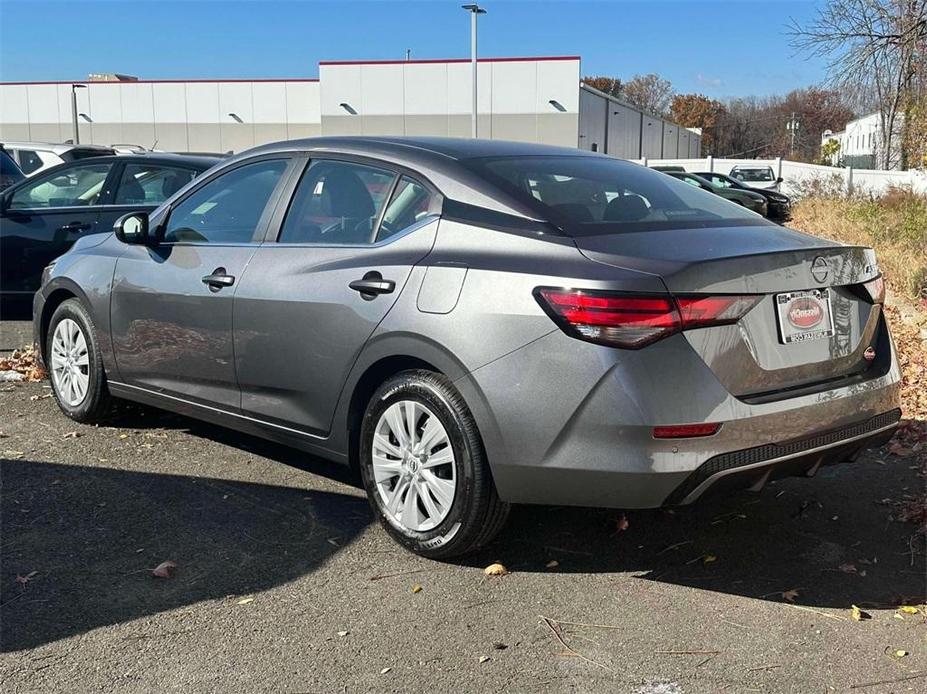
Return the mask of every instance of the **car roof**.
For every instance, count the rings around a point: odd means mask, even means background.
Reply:
[[[75,149],[90,150],[95,150],[111,152],[113,147],[103,145],[87,144],[52,143],[48,142],[30,141],[3,141],[4,147],[22,148],[26,148],[52,151],[58,153],[71,151]]]
[[[102,162],[113,162],[136,163],[140,162],[176,165],[205,170],[224,160],[220,157],[184,155],[186,154],[152,152],[115,155],[105,155],[57,165],[55,168],[70,166],[77,164],[96,164]],[[52,169],[46,169],[43,173]]]

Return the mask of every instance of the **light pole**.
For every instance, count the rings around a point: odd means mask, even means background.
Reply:
[[[463,5],[461,7],[471,13],[471,62],[472,84],[472,102],[471,125],[471,134],[472,138],[477,138],[478,134],[478,99],[477,76],[478,67],[477,64],[477,19],[478,15],[486,13],[486,10],[474,3]]]
[[[76,89],[86,89],[87,85],[75,83],[71,85],[72,127],[73,125],[73,144],[80,144],[78,120],[77,93]]]

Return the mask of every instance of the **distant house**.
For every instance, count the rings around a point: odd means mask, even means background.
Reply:
[[[868,169],[883,169],[883,151],[887,139],[883,136],[880,113],[872,113],[847,123],[841,132],[824,131],[821,140],[822,145],[831,140],[836,140],[840,148],[829,157],[831,165]],[[901,114],[895,122],[895,132],[892,139],[891,157],[888,169],[900,169],[900,150]]]

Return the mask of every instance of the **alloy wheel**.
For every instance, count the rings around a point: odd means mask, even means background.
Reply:
[[[59,398],[70,407],[78,407],[86,397],[89,385],[90,367],[88,345],[84,334],[77,322],[69,318],[64,318],[56,325],[51,344],[51,365],[52,381]]]
[[[392,404],[381,414],[374,432],[372,448],[372,464],[374,480],[386,514],[394,523],[407,530],[422,532],[434,529],[447,517],[454,500],[456,489],[456,477],[454,452],[446,429],[436,415],[419,401],[401,400]]]

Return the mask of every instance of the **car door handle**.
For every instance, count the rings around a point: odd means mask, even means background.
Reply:
[[[202,277],[202,282],[208,286],[211,291],[216,292],[220,290],[224,287],[228,287],[233,285],[235,281],[235,277],[226,273],[226,268],[221,267],[214,270],[212,274]]]
[[[395,288],[395,283],[391,280],[384,280],[363,279],[352,281],[349,285],[350,288],[363,294],[384,294],[393,292]]]
[[[362,297],[369,300],[374,298],[378,295],[392,293],[395,288],[395,282],[391,280],[384,280],[379,272],[373,271],[365,274],[363,278],[349,283],[350,288],[360,293]]]
[[[76,232],[85,231],[91,229],[92,225],[88,223],[84,223],[76,221],[67,224],[62,226],[58,228],[58,231],[65,232]]]

